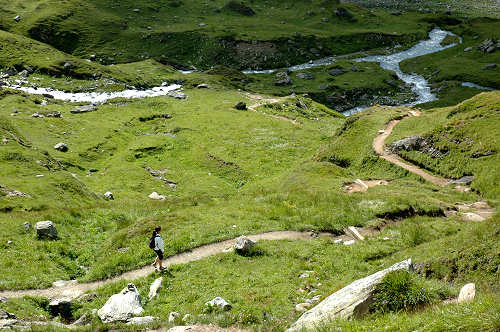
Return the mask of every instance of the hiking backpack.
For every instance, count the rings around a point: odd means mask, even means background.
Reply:
[[[154,249],[155,247],[155,241],[156,235],[155,237],[151,237],[149,241],[149,248]]]

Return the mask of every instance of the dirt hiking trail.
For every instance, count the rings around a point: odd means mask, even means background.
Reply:
[[[373,147],[375,151],[378,155],[384,159],[417,175],[432,183],[442,187],[446,186],[448,184],[448,180],[440,177],[437,177],[428,173],[417,166],[405,163],[400,157],[396,155],[391,153],[384,149],[385,139],[391,134],[394,127],[403,119],[412,116],[420,116],[422,112],[418,111],[410,111],[409,115],[406,116],[401,119],[393,120],[388,123],[384,129],[382,133],[375,137],[373,143]]]

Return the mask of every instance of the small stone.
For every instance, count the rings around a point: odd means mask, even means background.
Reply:
[[[475,294],[475,285],[474,283],[470,283],[463,286],[460,291],[459,296],[457,300],[458,303],[468,302],[474,300]]]
[[[308,310],[312,305],[309,303],[300,303],[295,306],[295,310],[298,312],[303,312]]]
[[[329,21],[329,19],[324,17],[320,20],[324,23],[330,22]]]
[[[346,245],[351,245],[355,243],[355,240],[347,240],[349,241],[344,241],[343,244]]]
[[[335,245],[336,244],[339,244],[343,242],[343,240],[341,239],[338,239],[334,240]]]
[[[139,13],[140,11],[140,9],[133,9],[134,14],[135,13]]]
[[[177,99],[182,99],[180,100],[186,99],[189,97],[184,93],[177,91],[171,91],[167,93],[168,96]]]
[[[169,315],[168,322],[170,323],[174,323],[180,316],[181,315],[177,312],[171,312]]]
[[[215,307],[221,310],[226,311],[231,309],[231,303],[230,305],[227,301],[220,297],[217,297],[212,300],[205,303],[206,306],[213,308],[215,308]]]
[[[495,69],[497,68],[497,64],[489,64],[485,66],[484,65],[483,70],[488,70]]]
[[[464,52],[469,52],[473,50],[473,47],[468,47],[464,49]]]
[[[69,62],[65,62],[63,66],[64,69],[67,70],[68,70],[72,68],[72,64]]]
[[[159,200],[162,201],[166,199],[166,197],[157,193],[158,192],[155,192],[151,193],[148,197],[155,200]]]
[[[485,219],[485,218],[475,213],[469,212],[465,213],[462,216],[465,221],[477,222],[484,221]]]
[[[29,232],[31,229],[31,223],[27,222],[24,222],[23,225],[23,229],[25,232]]]
[[[62,152],[66,152],[68,151],[68,147],[67,144],[60,142],[61,143],[57,143],[54,147],[54,149],[55,149]]]
[[[197,85],[197,88],[200,89],[208,89],[211,87],[207,84],[204,83],[202,84]]]
[[[247,106],[246,103],[242,102],[238,102],[234,107],[235,109],[240,110],[247,110]]]
[[[108,191],[109,192],[104,193],[104,195],[105,199],[110,200],[114,200],[114,196],[113,193]]]
[[[14,17],[14,21],[19,22],[21,20],[21,16],[19,15],[18,15]]]
[[[313,298],[306,300],[306,303],[312,304],[320,302],[321,298],[320,294],[313,297]]]

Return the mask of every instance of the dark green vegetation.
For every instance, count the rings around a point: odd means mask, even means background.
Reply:
[[[392,17],[384,11],[370,11],[354,5],[321,0],[284,2],[274,0],[262,1],[246,4],[257,14],[247,15],[224,0],[208,1],[206,6],[203,2],[193,0],[175,1],[126,1],[98,0],[88,1],[74,0],[62,2],[53,0],[23,1],[9,1],[1,0],[0,29],[19,34],[49,44],[62,51],[87,59],[95,54],[95,60],[104,63],[122,63],[152,58],[158,61],[182,67],[194,66],[206,68],[218,63],[239,68],[278,67],[335,54],[342,54],[400,44],[407,44],[423,38],[431,25],[410,14],[399,17]],[[21,18],[18,23],[14,19],[18,14]]]

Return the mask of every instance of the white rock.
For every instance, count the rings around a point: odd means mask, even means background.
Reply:
[[[298,312],[303,312],[309,310],[307,309],[311,307],[311,304],[309,303],[300,303],[295,306],[295,310]]]
[[[217,297],[212,300],[205,303],[206,306],[212,307],[216,307],[222,310],[230,310],[231,308],[231,306],[227,301],[220,297]]]
[[[475,285],[474,283],[470,283],[463,286],[460,291],[457,301],[459,303],[471,301],[474,299],[475,295]]]
[[[104,195],[105,199],[110,200],[114,200],[114,196],[113,193],[108,191],[109,192],[104,193]]]
[[[317,295],[312,298],[305,301],[308,303],[313,304],[319,302],[321,299],[320,295]]]
[[[159,277],[151,284],[150,289],[148,296],[148,298],[150,301],[155,297],[156,297],[158,292],[162,285],[163,279],[163,277]]]
[[[51,221],[40,221],[35,224],[35,229],[36,233],[39,238],[45,238],[56,239],[58,236],[58,232],[53,222]]]
[[[318,326],[339,317],[342,318],[347,318],[351,316],[355,313],[362,313],[366,311],[368,306],[367,304],[375,287],[384,277],[389,272],[397,270],[409,270],[412,264],[410,259],[408,259],[376,273],[354,282],[329,296],[313,308],[302,315],[287,331],[289,332],[309,329],[313,330]]]
[[[346,241],[342,244],[347,245],[351,245],[355,243],[355,240],[349,240],[347,241]]]
[[[169,323],[174,323],[180,316],[181,315],[177,312],[171,312],[168,319]]]
[[[160,195],[156,192],[152,192],[154,193],[151,193],[148,197],[155,200],[159,200],[162,201],[166,199],[166,197],[162,195]]]
[[[240,252],[248,252],[256,243],[246,236],[240,236],[236,241],[234,246],[237,251]]]
[[[337,239],[333,241],[335,242],[333,243],[338,244],[343,242],[343,240],[341,239]]]
[[[131,318],[128,320],[126,325],[144,325],[154,323],[154,322],[159,319],[157,317],[149,316],[146,316],[142,317],[135,317]]]
[[[112,295],[101,309],[99,309],[97,313],[102,322],[106,323],[118,321],[126,321],[135,316],[141,315],[144,311],[141,304],[140,295],[135,285],[133,284],[128,284],[120,293]]]
[[[462,214],[462,218],[466,221],[478,222],[486,220],[485,219],[485,218],[475,213],[469,212],[467,213]]]
[[[61,142],[59,143],[58,143],[54,146],[54,150],[55,149],[59,151],[64,152],[68,151],[68,147],[67,144]]]

